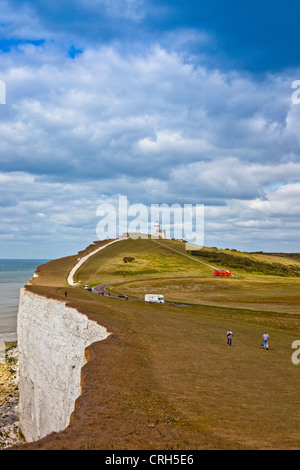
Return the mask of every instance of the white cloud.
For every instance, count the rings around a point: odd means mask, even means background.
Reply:
[[[294,228],[299,212],[297,201],[299,189],[296,183],[300,181],[299,144],[300,107],[291,105],[291,78],[287,76],[270,76],[259,82],[235,72],[226,74],[185,63],[177,54],[155,47],[142,54],[119,55],[113,47],[89,48],[74,60],[63,56],[52,46],[46,44],[39,47],[29,46],[3,59],[3,78],[6,82],[8,91],[7,103],[0,116],[2,213],[1,231],[9,237],[14,230],[35,238],[38,233],[54,243],[53,233],[76,233],[80,236],[93,233],[96,207],[103,195],[126,194],[131,202],[160,203],[205,203],[207,207],[207,229],[217,236],[216,226],[222,226],[233,243],[238,241],[234,234],[234,226],[251,234],[251,244],[261,243],[258,231],[254,240],[252,230],[256,228],[262,234],[283,222]],[[273,189],[278,182],[282,186]],[[14,208],[10,214],[7,207]]]

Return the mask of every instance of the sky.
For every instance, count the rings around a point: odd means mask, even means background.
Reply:
[[[74,254],[98,238],[99,206],[106,204],[117,205],[120,197],[127,197],[129,205],[141,204],[150,209],[151,205],[204,205],[204,245],[248,251],[299,252],[300,206],[300,32],[299,24],[300,6],[298,0],[209,0],[63,0],[0,0],[0,258],[31,258],[50,259]]]

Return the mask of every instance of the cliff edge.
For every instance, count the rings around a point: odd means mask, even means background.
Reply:
[[[27,442],[35,441],[53,432],[60,432],[68,426],[71,415],[75,407],[75,402],[81,392],[81,369],[86,362],[85,350],[90,344],[107,338],[109,334],[105,328],[93,321],[73,307],[68,306],[66,302],[45,297],[23,288],[21,292],[18,316],[18,338],[20,378],[19,383],[20,400],[19,404],[20,416],[20,428],[25,437]]]

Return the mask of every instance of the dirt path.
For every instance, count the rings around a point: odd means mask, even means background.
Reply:
[[[182,278],[182,276],[171,276],[169,277],[154,277],[127,279],[109,282],[104,283],[94,287],[92,290],[95,293],[116,298],[120,298],[120,294],[118,294],[111,292],[107,291],[106,288],[112,285],[130,282],[135,281],[150,280],[165,279],[175,279]],[[145,302],[145,300],[134,297],[126,297],[128,296],[122,298],[125,300],[143,302]],[[190,305],[179,303],[169,302],[165,302],[165,304],[170,304],[178,306],[190,306]]]
[[[161,275],[160,277],[152,277],[142,278],[126,279],[115,281],[108,282],[95,286],[92,290],[95,294],[100,294],[116,298],[119,298],[119,294],[107,291],[107,287],[117,284],[126,283],[126,282],[135,281],[159,279],[162,279]],[[85,257],[80,260],[74,267],[70,273],[68,277],[68,283],[73,286],[75,283],[73,278],[76,272],[83,263],[89,258],[98,252],[104,249],[108,246],[119,241],[125,240],[125,238],[115,240],[97,249]],[[152,239],[152,241],[166,248],[190,259],[197,262],[202,264],[214,270],[218,270],[219,268],[206,263],[191,256],[187,254],[181,252],[160,242],[156,240]],[[139,299],[131,297],[125,299],[127,300],[144,301],[143,299]],[[163,277],[164,279],[169,278],[180,278],[183,276],[166,276],[168,277]]]
[[[110,245],[114,244],[114,243],[122,241],[128,239],[126,238],[120,238],[115,240],[114,240],[99,248],[95,249],[95,250],[79,260],[77,264],[73,267],[68,276],[67,281],[69,285],[73,286],[76,284],[74,280],[74,276],[76,272],[89,258]]]

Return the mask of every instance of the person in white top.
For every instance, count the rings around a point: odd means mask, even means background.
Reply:
[[[266,331],[263,335],[263,345],[264,349],[268,350],[269,348],[269,336]]]
[[[227,343],[230,347],[232,344],[233,333],[231,329],[228,330],[230,331],[228,331],[226,336],[227,338]]]

